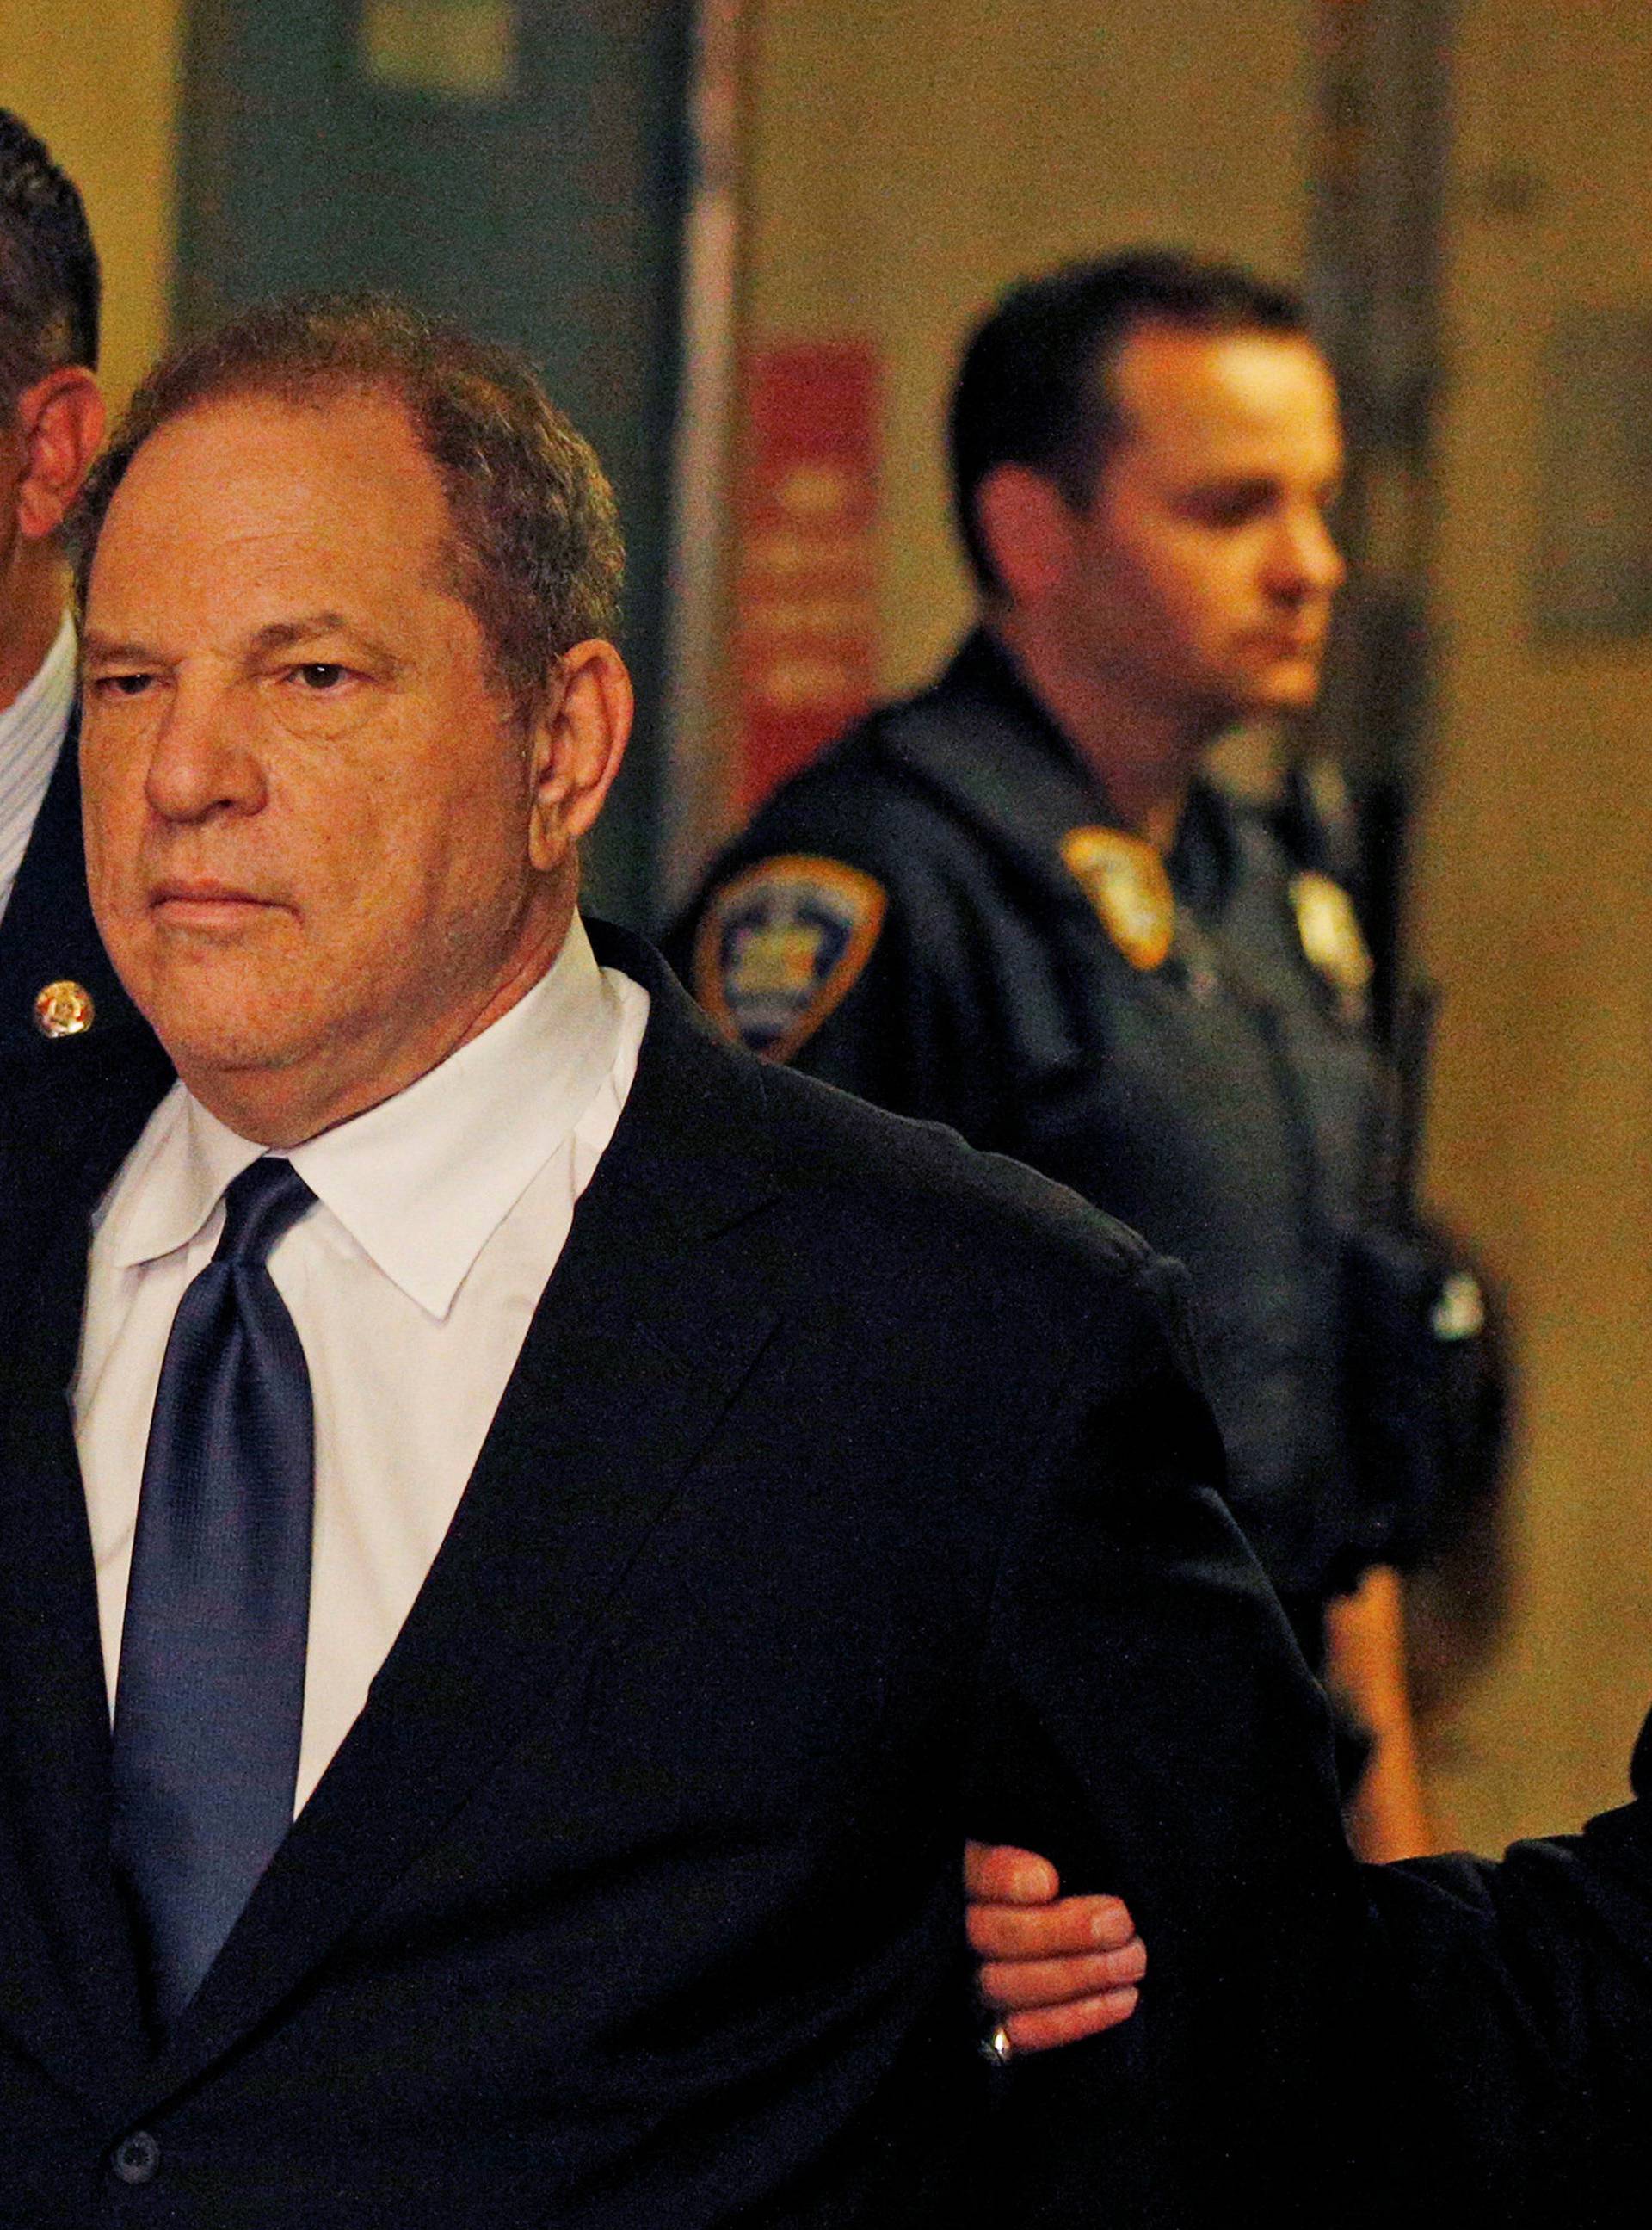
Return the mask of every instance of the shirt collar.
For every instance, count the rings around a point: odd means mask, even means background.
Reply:
[[[72,618],[66,613],[49,652],[26,686],[0,714],[0,901],[8,892],[46,792],[72,715],[76,682],[76,637]]]
[[[620,1009],[576,914],[555,962],[541,980],[494,1024],[397,1095],[292,1150],[291,1159],[313,1192],[383,1274],[433,1317],[444,1318],[478,1254],[530,1183],[575,1131],[611,1071],[620,1042]],[[228,1129],[179,1085],[168,1098],[110,1212],[104,1238],[118,1266],[133,1266],[187,1246],[208,1221],[228,1184],[264,1150]]]

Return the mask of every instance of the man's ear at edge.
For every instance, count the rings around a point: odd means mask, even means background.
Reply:
[[[1055,482],[1047,475],[1023,464],[1004,461],[987,472],[974,493],[977,526],[1004,599],[1011,607],[1035,605],[1063,583],[1075,561],[1075,515]]]
[[[61,529],[102,443],[106,423],[104,403],[95,377],[84,365],[65,365],[52,371],[24,390],[17,401],[14,423],[24,446],[25,464],[17,494],[17,517],[20,532],[29,540],[43,540]]]
[[[615,647],[602,639],[589,639],[563,653],[529,735],[532,786],[528,839],[530,864],[542,873],[557,867],[596,821],[623,757],[633,721],[634,701],[630,676]]]

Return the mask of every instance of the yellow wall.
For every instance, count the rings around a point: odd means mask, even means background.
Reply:
[[[1476,1842],[1568,1821],[1622,1796],[1628,1743],[1652,1690],[1652,642],[1563,648],[1534,638],[1528,619],[1536,560],[1541,347],[1561,309],[1652,305],[1652,12],[1639,0],[1472,0],[1460,10],[1448,272],[1450,342],[1439,592],[1445,648],[1443,715],[1415,912],[1424,950],[1450,989],[1435,1100],[1434,1188],[1485,1241],[1517,1292],[1527,1364],[1520,1537],[1526,1575],[1512,1647],[1458,1730],[1461,1766],[1450,1779],[1463,1832]]]
[[[1540,345],[1558,308],[1652,301],[1652,10],[1636,0],[1461,0],[1446,273],[1449,346],[1438,608],[1444,646],[1440,731],[1423,834],[1414,919],[1422,957],[1447,987],[1435,1094],[1430,1185],[1514,1287],[1527,1364],[1518,1544],[1525,1572],[1508,1649],[1449,1736],[1439,1784],[1458,1831],[1484,1847],[1527,1828],[1567,1825],[1621,1794],[1628,1743],[1652,1686],[1652,651],[1644,644],[1567,651],[1534,642],[1527,622],[1535,562]],[[947,520],[938,428],[959,335],[971,315],[1012,276],[1064,255],[1158,237],[1289,272],[1300,265],[1308,216],[1311,7],[1271,0],[1053,0],[1034,10],[963,0],[766,0],[756,65],[748,331],[755,338],[845,331],[876,340],[888,371],[880,595],[885,684],[902,687],[930,667],[967,608]]]
[[[1304,244],[1309,84],[1307,0],[1044,0],[1033,10],[984,0],[765,0],[760,13],[755,87],[748,332],[755,339],[839,332],[873,338],[887,369],[880,597],[884,684],[904,687],[930,668],[962,621],[967,602],[948,523],[940,429],[954,359],[967,325],[1012,278],[1067,257],[1147,240],[1237,256],[1288,276],[1298,270]]]
[[[81,188],[100,255],[105,279],[104,372],[112,399],[118,404],[166,338],[176,204],[174,148],[183,0],[0,0],[0,103],[21,114]]]

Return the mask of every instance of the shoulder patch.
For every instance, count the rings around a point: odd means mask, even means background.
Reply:
[[[1374,967],[1351,898],[1342,886],[1321,873],[1301,872],[1291,879],[1289,895],[1303,954],[1310,964],[1336,994],[1343,1009],[1353,1020],[1362,1015]]]
[[[782,1062],[791,1058],[842,1001],[864,969],[875,947],[887,910],[886,893],[873,877],[837,860],[804,854],[772,856],[737,874],[711,895],[696,934],[692,984],[696,998],[730,1038],[768,1058]]]
[[[1067,832],[1060,844],[1062,860],[1085,892],[1112,941],[1135,969],[1145,972],[1157,970],[1169,955],[1175,937],[1176,900],[1164,861],[1154,846],[1123,832],[1106,827],[1078,827]]]

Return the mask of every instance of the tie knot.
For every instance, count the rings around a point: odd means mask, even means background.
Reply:
[[[224,1195],[225,1221],[213,1260],[261,1264],[275,1244],[313,1202],[315,1196],[289,1160],[266,1156],[249,1165],[228,1186]]]

